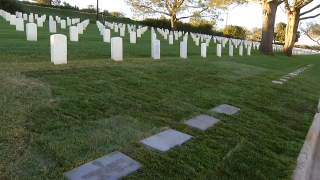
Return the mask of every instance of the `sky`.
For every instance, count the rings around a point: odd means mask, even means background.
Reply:
[[[221,16],[224,20],[218,23],[218,28],[224,28],[226,24],[231,25],[243,26],[249,28],[258,27],[262,28],[262,11],[260,3],[249,3],[251,4],[235,6],[230,7],[228,11],[224,11]],[[129,5],[125,4],[124,0],[100,0],[99,4],[99,8],[108,10],[109,11],[119,11],[125,13],[127,17],[131,18],[132,14]],[[85,8],[89,5],[94,5],[96,8],[96,0],[61,0],[67,2],[72,5],[76,5],[81,8]],[[278,8],[276,19],[276,23],[283,22],[287,22],[286,15],[284,11],[284,6],[282,3]],[[303,12],[310,9],[316,5],[320,3],[320,0],[314,0],[314,1],[302,9],[301,12]],[[299,39],[299,44],[316,44],[307,38],[307,37],[303,36]],[[313,12],[308,15],[314,15],[320,13],[320,9]],[[315,19],[320,24],[320,16]],[[228,20],[226,23],[226,13],[228,13]]]

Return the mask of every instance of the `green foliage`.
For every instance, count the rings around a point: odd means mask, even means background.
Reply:
[[[208,0],[202,1],[204,0],[165,0],[167,1],[159,0],[124,0],[130,6],[131,6],[135,16],[149,17],[158,14],[164,15],[170,17],[171,21],[171,28],[175,30],[177,27],[177,22],[183,19],[187,19],[191,17],[201,18],[205,17],[213,19],[218,19],[220,15],[217,10],[218,8],[225,9],[228,5],[240,0],[212,0],[208,1]]]
[[[205,24],[199,24],[196,26],[193,25],[189,23],[178,22],[177,24],[178,30],[182,31],[199,33],[215,35],[222,35],[222,33],[220,32],[214,31],[213,28],[212,24],[208,24],[204,23]],[[171,21],[168,19],[146,19],[140,22],[140,23],[147,26],[158,27],[160,28],[171,29]]]
[[[121,12],[113,11],[115,12],[109,12],[110,15],[116,17],[125,17],[125,13]]]
[[[286,28],[287,24],[282,22],[281,22],[277,24],[275,30],[275,38],[274,36],[275,41],[278,41],[279,43],[283,43],[285,42],[285,38]],[[300,33],[301,32],[297,31],[295,42],[299,42],[298,41],[300,37]]]
[[[274,39],[279,42],[282,43],[285,41],[286,24],[282,22],[281,22],[277,24],[275,30],[275,37]]]
[[[244,29],[242,27],[238,26],[229,25],[227,26],[223,29],[223,35],[227,37],[230,37],[240,39],[245,39],[246,35],[246,33]]]
[[[69,3],[65,2],[64,2],[60,5],[53,5],[42,3],[33,3],[25,1],[21,1],[20,3],[24,5],[34,6],[38,6],[42,7],[51,8],[59,9],[68,10],[79,11],[79,7],[75,6],[71,6]]]
[[[13,14],[16,12],[14,11],[18,11],[23,12],[23,9],[20,4],[15,1],[9,0],[0,0],[0,9],[2,9]]]
[[[33,1],[40,4],[51,5],[52,5],[52,1],[54,0],[31,0]]]

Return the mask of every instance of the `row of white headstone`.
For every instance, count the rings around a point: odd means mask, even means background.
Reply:
[[[69,29],[70,41],[72,41],[77,42],[79,38],[79,34],[83,34],[84,31],[90,23],[90,20],[86,20],[82,22],[80,22],[80,18],[77,18],[71,19],[67,16],[67,20],[62,19],[58,16],[55,17],[56,21],[52,16],[49,16],[49,32],[52,33],[56,33],[57,31],[57,23],[61,23],[60,24],[61,29],[66,29],[67,25],[71,25]],[[46,20],[47,15],[38,16],[38,14],[33,15],[32,12],[29,16],[29,23],[26,24],[26,37],[28,41],[37,41],[37,27],[43,27],[43,24]],[[24,31],[25,29],[24,20],[25,19],[21,18],[22,14],[21,12],[16,12],[16,15],[12,15],[6,11],[0,10],[0,16],[7,20],[8,22],[10,16],[10,25],[15,25],[17,31]],[[35,16],[36,20],[37,20],[37,24],[33,23],[33,16]],[[74,24],[76,24],[76,26],[72,26]]]
[[[125,33],[126,25],[121,23],[120,24],[114,23],[110,23],[106,21],[104,26],[100,21],[97,21],[96,24],[100,32],[100,36],[101,34],[103,37],[103,41],[108,43],[111,42],[111,30],[115,30],[113,31],[117,33],[120,29],[120,37],[124,37],[125,35]],[[135,25],[127,25],[128,32],[130,35],[130,43],[135,44],[136,42],[137,37],[140,38],[142,37],[142,33],[143,34],[147,31],[148,27],[144,27],[140,26],[137,29]]]

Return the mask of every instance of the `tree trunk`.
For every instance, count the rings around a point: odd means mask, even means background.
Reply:
[[[268,0],[263,0],[261,1],[263,18],[262,37],[259,51],[264,54],[269,55],[273,55],[273,49],[272,45],[274,37],[274,30],[276,14],[277,8],[279,4],[280,3],[276,1],[268,2]]]
[[[99,18],[99,1],[97,0],[97,7],[96,12],[97,10],[96,15],[96,19],[98,22]]]
[[[291,56],[292,54],[292,50],[295,43],[298,29],[300,14],[300,9],[296,9],[295,11],[289,13],[288,16],[286,31],[285,38],[286,36],[285,43],[283,50],[283,53],[287,55],[287,56]]]
[[[173,31],[177,30],[177,20],[176,15],[172,15],[171,18],[171,26],[172,30],[175,30]]]

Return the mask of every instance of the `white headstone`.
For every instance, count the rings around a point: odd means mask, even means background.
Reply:
[[[120,28],[120,36],[123,37],[125,36],[125,28],[123,27],[124,28]]]
[[[67,21],[67,26],[71,26],[72,24],[71,23],[71,19],[68,18]]]
[[[11,15],[10,20],[10,25],[16,25],[16,19],[17,19],[15,15]]]
[[[247,46],[247,55],[250,56],[251,54],[251,45]]]
[[[217,44],[217,56],[221,57],[221,51],[222,49],[221,44]]]
[[[78,34],[83,34],[83,24],[82,23],[78,23],[77,25],[78,29]]]
[[[104,30],[103,37],[103,41],[106,42],[110,43],[110,37],[111,39],[110,33],[110,29],[104,29],[103,32]]]
[[[17,18],[16,21],[16,31],[24,31],[24,20],[21,18]]]
[[[169,35],[169,44],[171,44],[172,46],[173,42],[173,35]]]
[[[38,14],[34,14],[34,18],[37,19],[38,19]]]
[[[231,56],[232,58],[233,54],[233,45],[230,44],[229,47],[229,56]]]
[[[187,42],[183,41],[181,42],[180,43],[180,57],[183,58],[187,58]]]
[[[42,18],[38,18],[37,21],[37,26],[39,27],[43,27],[43,22]]]
[[[195,45],[198,46],[199,46],[199,38],[196,38],[195,41]]]
[[[29,17],[29,23],[33,23],[34,21],[34,19],[33,14],[30,14]]]
[[[118,25],[115,25],[114,28],[114,32],[119,32],[119,28]]]
[[[139,29],[137,29],[137,37],[141,38],[141,30]]]
[[[27,40],[30,41],[37,41],[37,25],[34,23],[27,23],[26,26],[26,32]]]
[[[70,26],[69,29],[70,37],[70,41],[77,42],[78,42],[78,36],[79,38],[78,31],[78,27],[76,26]]]
[[[55,64],[67,64],[67,36],[66,36],[62,34],[55,34],[50,36],[51,54],[51,62],[53,62]]]
[[[23,18],[26,22],[28,19],[28,15],[27,14],[23,14]]]
[[[207,45],[206,43],[201,43],[201,57],[206,57]]]
[[[49,32],[52,33],[56,33],[56,21],[49,21]]]
[[[160,40],[151,40],[153,41],[152,44],[152,51],[153,59],[160,59]]]
[[[61,29],[66,29],[66,20],[61,20]]]
[[[135,44],[136,42],[136,32],[132,31],[130,33],[130,43]]]
[[[10,13],[6,13],[6,21],[10,22],[11,16],[11,14]]]
[[[243,56],[243,46],[241,44],[239,47],[239,55],[242,56]]]
[[[115,37],[111,38],[111,59],[115,61],[123,61],[123,45],[122,38],[120,37]]]

